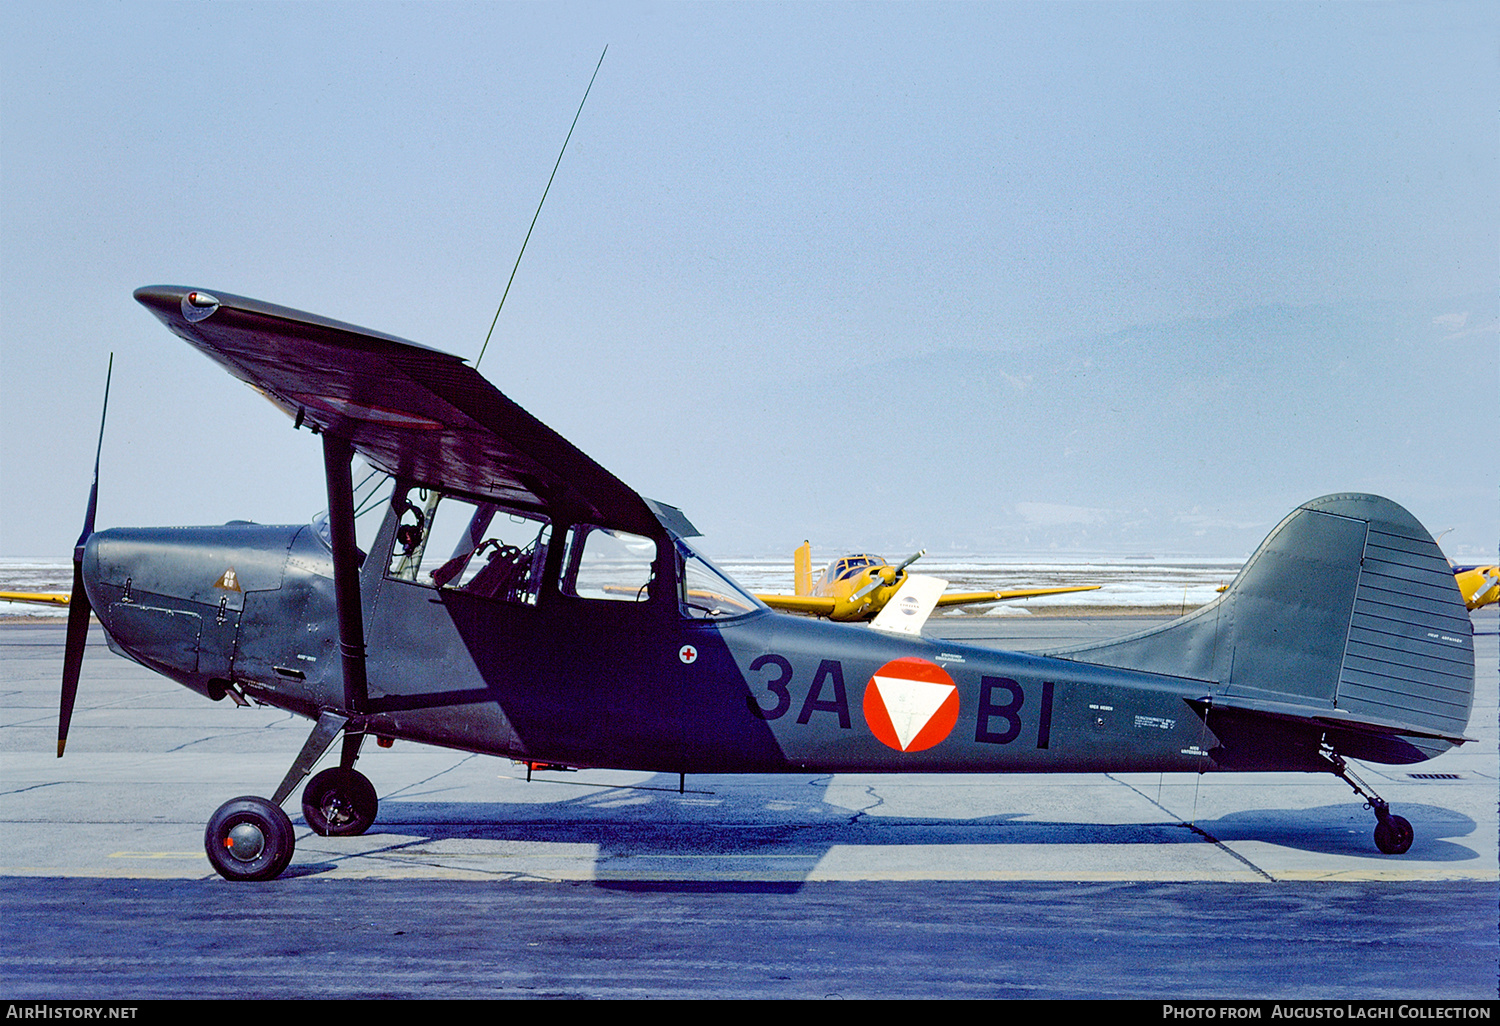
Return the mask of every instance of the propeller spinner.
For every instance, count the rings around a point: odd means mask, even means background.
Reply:
[[[870,581],[851,597],[851,602],[858,602],[866,596],[882,587],[890,586],[900,580],[906,569],[919,558],[925,554],[925,548],[909,557],[896,567],[880,567],[875,570]],[[892,571],[887,575],[886,570]]]

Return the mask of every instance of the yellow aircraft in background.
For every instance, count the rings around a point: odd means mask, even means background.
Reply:
[[[1455,567],[1455,579],[1464,598],[1467,609],[1472,610],[1500,601],[1500,566]]]
[[[926,552],[921,550],[894,567],[882,558],[866,554],[847,555],[835,560],[814,581],[812,576],[810,544],[805,542],[794,553],[795,595],[762,594],[755,596],[773,609],[820,616],[843,622],[870,620],[880,612],[908,579],[907,568]],[[985,592],[943,594],[937,600],[937,606],[983,603],[1099,589],[1096,585]]]

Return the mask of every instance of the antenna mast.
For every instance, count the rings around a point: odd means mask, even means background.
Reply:
[[[476,370],[484,355],[505,300],[518,269],[527,244],[537,221],[551,185],[593,84],[608,48],[606,44],[597,64],[566,137],[522,245],[516,261],[480,352],[474,363]]]

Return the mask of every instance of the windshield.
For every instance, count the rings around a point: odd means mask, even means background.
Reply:
[[[354,501],[356,532],[356,543],[361,553],[367,552],[378,530],[391,489],[392,479],[388,474],[361,462],[354,469]],[[324,509],[311,518],[311,523],[321,543],[331,551],[331,530],[328,520],[328,511]],[[373,512],[374,516],[366,515]]]
[[[742,615],[767,607],[751,594],[747,592],[704,557],[680,539],[675,539],[681,567],[682,592],[680,596],[681,609],[685,616],[698,619],[723,618]]]

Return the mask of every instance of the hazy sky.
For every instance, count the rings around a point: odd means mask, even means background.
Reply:
[[[1500,17],[1494,4],[962,4],[12,3],[0,10],[0,554],[66,557],[83,518],[107,354],[116,353],[99,507],[99,525],[301,521],[324,505],[319,445],[262,400],[167,332],[129,296],[140,284],[190,284],[305,309],[474,358],[591,71],[608,51],[480,371],[640,492],[684,507],[717,555],[785,551],[814,533],[818,545],[1243,554],[1295,503],[1335,489],[1377,489],[1411,508],[1459,557],[1493,559],[1498,536],[1496,299],[1500,276]]]

